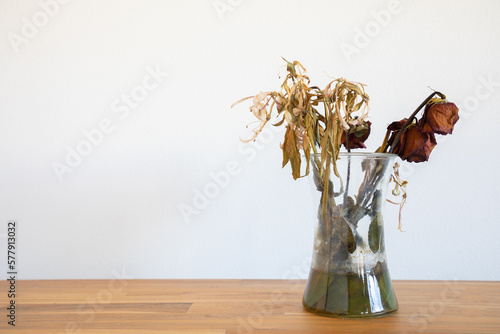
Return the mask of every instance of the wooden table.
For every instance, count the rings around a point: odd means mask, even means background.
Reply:
[[[95,334],[112,333],[169,333],[185,334],[190,333],[224,334],[251,333],[260,334],[283,333],[302,334],[349,333],[500,333],[500,282],[428,281],[394,281],[394,287],[400,306],[398,311],[389,316],[375,319],[349,320],[328,318],[310,314],[302,308],[301,299],[305,284],[303,280],[123,280],[117,278],[112,280],[22,280],[16,282],[16,328],[7,324],[8,285],[6,281],[1,282],[2,309],[0,333],[60,334],[65,333],[90,333]]]

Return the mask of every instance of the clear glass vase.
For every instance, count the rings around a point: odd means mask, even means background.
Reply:
[[[396,155],[392,154],[364,153],[340,153],[336,165],[339,176],[335,176],[333,164],[330,173],[320,172],[320,155],[311,155],[311,163],[313,184],[316,203],[319,203],[318,214],[318,221],[315,234],[312,264],[303,299],[303,304],[308,311],[325,316],[345,318],[369,318],[382,316],[397,310],[398,305],[393,289],[388,269],[384,242],[383,223],[383,210],[386,199],[386,194]],[[323,182],[327,176],[330,182]]]

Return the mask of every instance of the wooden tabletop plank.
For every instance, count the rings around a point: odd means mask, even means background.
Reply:
[[[500,333],[500,282],[442,281],[394,281],[394,287],[399,303],[399,310],[388,317],[373,319],[336,319],[318,316],[305,311],[301,303],[302,296],[305,286],[305,280],[114,280],[25,280],[16,282],[16,333],[44,334],[87,333],[121,333],[125,334],[172,333],[240,334],[245,333],[262,334],[355,333]],[[8,304],[7,293],[8,289],[7,282],[3,281],[0,285],[3,306]],[[5,307],[1,315],[0,332],[11,327],[7,323],[7,311]]]

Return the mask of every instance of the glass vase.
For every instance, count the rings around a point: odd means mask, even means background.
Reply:
[[[321,170],[321,158],[319,154],[311,156],[311,175],[315,201],[319,204],[311,268],[302,303],[308,311],[324,316],[346,318],[371,318],[386,315],[397,310],[398,305],[393,289],[387,265],[383,228],[383,212],[387,190],[396,155],[377,153],[340,153],[339,158],[336,162],[336,167],[332,164],[329,173]]]

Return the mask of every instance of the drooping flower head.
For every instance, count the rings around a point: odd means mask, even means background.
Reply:
[[[367,121],[359,125],[352,125],[348,131],[344,131],[342,135],[341,144],[345,147],[351,149],[366,148],[366,145],[364,143],[370,135],[371,127],[371,121]],[[348,136],[345,136],[347,132]],[[348,143],[347,141],[348,138]]]
[[[439,92],[435,92],[428,97],[410,117],[410,118],[391,123],[388,127],[388,131],[381,149],[382,153],[387,146],[391,146],[391,153],[396,153],[404,160],[411,162],[421,162],[428,161],[431,152],[437,144],[435,134],[442,135],[452,134],[455,123],[459,120],[458,109],[454,103],[447,102],[445,96]],[[416,116],[419,111],[425,104],[425,110],[419,121]],[[439,95],[439,98],[432,98],[435,94]]]
[[[429,133],[433,133],[443,135],[452,134],[454,126],[459,119],[457,106],[453,103],[446,102],[445,100],[439,99],[433,99],[436,101],[431,101],[427,104],[423,115],[418,124],[422,132]]]
[[[426,133],[421,131],[418,126],[414,125],[405,129],[403,134],[401,138],[401,142],[399,147],[395,153],[399,155],[404,160],[411,162],[423,162],[428,161],[430,154],[436,145],[437,143],[435,137],[433,133]]]
[[[436,140],[433,133],[422,132],[414,122],[402,130],[403,131],[393,153],[398,154],[402,160],[406,160],[410,162],[421,162],[428,161],[430,154],[436,145]],[[401,131],[403,125],[406,123],[407,119],[403,119],[392,123],[388,126],[388,130],[393,131],[391,140],[393,141],[399,131]]]

